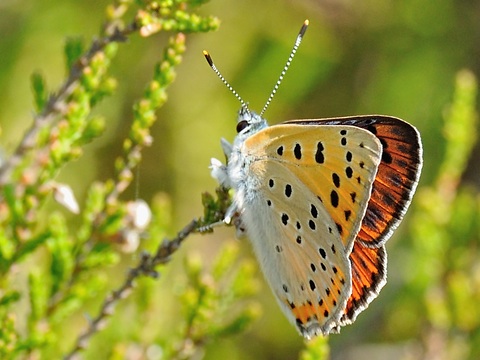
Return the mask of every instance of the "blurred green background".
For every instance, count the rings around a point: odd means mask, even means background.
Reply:
[[[386,114],[403,118],[417,127],[423,138],[425,163],[420,187],[433,183],[444,153],[445,143],[442,136],[443,114],[452,98],[456,73],[466,67],[478,75],[480,64],[480,1],[374,0],[358,1],[336,0],[314,0],[213,1],[200,9],[200,13],[218,16],[222,23],[218,32],[192,35],[187,38],[187,51],[176,81],[169,90],[169,101],[159,114],[159,120],[153,130],[154,144],[146,150],[140,171],[139,196],[147,200],[161,191],[171,196],[174,230],[202,213],[200,196],[203,191],[213,191],[216,185],[208,170],[211,156],[223,159],[219,141],[222,136],[231,141],[235,135],[236,115],[239,104],[206,64],[201,51],[207,48],[222,73],[253,110],[261,110],[286,60],[302,22],[309,18],[310,26],[294,61],[279,91],[265,115],[271,124],[298,118],[315,118],[364,114]],[[2,151],[10,153],[32,120],[33,102],[30,90],[30,73],[37,71],[44,75],[51,89],[57,88],[66,74],[61,53],[66,36],[80,36],[89,42],[101,25],[107,0],[0,0],[0,118]],[[416,317],[421,308],[409,313],[408,308],[396,315],[399,292],[411,305],[419,300],[405,286],[411,275],[408,232],[409,216],[388,244],[389,258],[389,282],[380,295],[353,325],[343,329],[341,334],[330,337],[332,359],[396,358],[413,359],[420,357],[419,343],[424,333]],[[107,117],[107,133],[86,148],[85,156],[62,171],[61,180],[72,185],[78,199],[82,199],[89,184],[96,179],[104,179],[113,173],[113,162],[119,151],[132,117],[131,101],[140,97],[167,36],[160,34],[146,39],[134,36],[121,46],[113,68],[113,75],[119,79],[119,90],[94,110]],[[263,306],[263,315],[246,334],[207,347],[205,359],[295,359],[303,346],[302,340],[280,312],[268,288],[265,284],[257,297]],[[173,295],[165,294],[182,275],[182,260],[187,254],[198,253],[208,263],[222,243],[233,240],[233,229],[219,229],[212,235],[191,237],[159,284],[166,299]],[[157,314],[159,328],[166,326],[161,316],[169,317],[176,311],[174,300],[164,300]],[[473,184],[479,184],[478,161],[471,160],[465,180]],[[248,241],[240,241],[245,258],[251,256]],[[402,324],[395,323],[404,315]]]

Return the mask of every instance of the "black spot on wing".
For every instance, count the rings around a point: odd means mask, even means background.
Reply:
[[[332,180],[336,188],[339,188],[340,186],[340,178],[338,174],[334,173],[332,173]]]
[[[332,190],[330,196],[331,203],[334,208],[338,207],[339,202],[339,198],[338,193],[334,190]]]
[[[320,164],[323,164],[325,160],[325,158],[323,153],[324,147],[322,143],[320,142],[318,142],[317,145],[317,149],[315,155],[315,161]]]
[[[290,184],[286,184],[285,189],[285,196],[289,198],[290,196],[291,198],[292,192],[292,186]]]
[[[294,155],[297,160],[300,160],[302,157],[302,152],[301,145],[297,143],[296,142],[294,149]]]

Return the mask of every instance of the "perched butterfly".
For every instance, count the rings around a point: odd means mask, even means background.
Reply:
[[[204,54],[211,67],[242,104],[238,117],[237,135],[232,145],[222,139],[222,146],[227,158],[227,165],[212,158],[212,174],[223,187],[234,189],[233,202],[224,219],[225,223],[234,223],[240,233],[245,232],[250,239],[265,276],[286,316],[306,339],[339,331],[341,326],[352,323],[376,296],[386,282],[386,268],[387,258],[385,243],[401,221],[410,203],[417,185],[422,165],[422,147],[419,133],[413,126],[397,118],[377,115],[322,119],[293,120],[269,127],[262,115],[276,91],[307,29],[308,21],[304,22],[287,63],[260,115],[250,110],[219,72],[208,53]]]

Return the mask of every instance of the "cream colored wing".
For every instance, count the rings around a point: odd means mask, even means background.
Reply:
[[[351,292],[351,272],[349,260],[336,225],[317,196],[281,162],[269,159],[255,161],[250,165],[251,176],[258,181],[259,186],[250,190],[249,195],[250,201],[245,203],[241,217],[265,276],[287,317],[297,328],[301,334],[307,338],[320,334],[326,335],[333,329],[337,328]]]
[[[352,250],[354,240],[360,229],[370,196],[373,184],[381,158],[382,146],[377,138],[369,131],[352,126],[344,125],[310,125],[282,124],[267,128],[251,136],[245,141],[242,152],[245,156],[253,161],[266,159],[270,162],[276,162],[289,171],[290,177],[299,179],[323,205],[336,226],[345,247],[347,254]],[[261,170],[257,167],[254,174],[263,173],[263,177],[268,178],[270,174],[267,168]]]

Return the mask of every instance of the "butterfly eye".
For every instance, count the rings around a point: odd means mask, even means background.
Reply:
[[[237,133],[239,133],[247,127],[248,127],[249,124],[248,123],[246,120],[241,120],[243,121],[238,122],[236,129]]]

